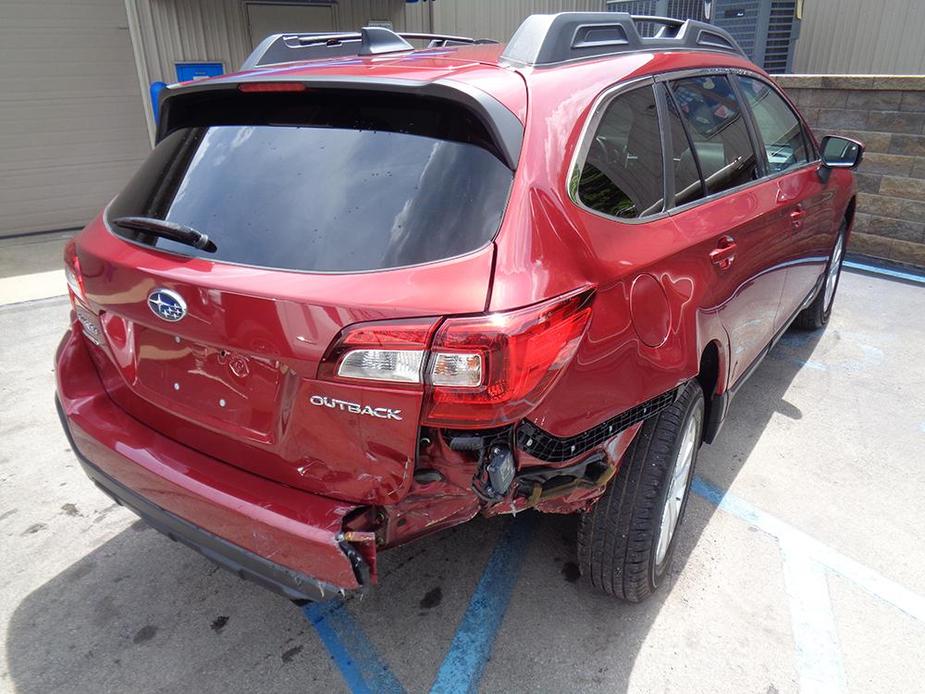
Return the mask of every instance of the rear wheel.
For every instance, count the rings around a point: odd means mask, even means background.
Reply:
[[[638,602],[646,598],[661,584],[671,560],[681,519],[685,510],[702,435],[704,416],[704,399],[702,390],[695,381],[685,386],[679,399],[671,406],[645,422],[625,455],[619,470],[606,492],[590,511],[582,514],[578,536],[579,563],[581,571],[598,590],[630,602]]]
[[[807,308],[800,312],[794,322],[796,327],[808,330],[815,330],[824,327],[827,323],[831,314],[832,307],[840,276],[844,251],[845,225],[841,226],[832,254],[827,265],[825,279],[814,300]]]

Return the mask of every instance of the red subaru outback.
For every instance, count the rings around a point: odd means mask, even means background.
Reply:
[[[237,573],[299,600],[365,588],[376,581],[377,552],[467,520],[525,510],[582,514],[577,546],[582,571],[596,587],[627,600],[642,600],[658,586],[669,563],[701,442],[715,438],[736,391],[791,323],[819,329],[828,319],[855,207],[853,175],[863,147],[840,137],[816,139],[792,104],[721,29],[705,24],[605,12],[528,17],[506,47],[457,37],[404,36],[373,27],[358,34],[269,36],[237,74],[172,86],[162,96],[156,147],[132,181],[65,251],[73,321],[56,354],[58,409],[74,450],[94,483],[155,527]],[[431,41],[418,51],[407,40]]]

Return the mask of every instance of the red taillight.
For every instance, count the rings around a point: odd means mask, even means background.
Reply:
[[[593,290],[583,290],[519,310],[476,317],[450,318],[443,323],[433,340],[426,378],[430,384],[422,418],[425,424],[461,428],[481,428],[514,422],[522,418],[539,403],[574,356],[588,323]],[[444,354],[476,356],[480,375],[480,385],[457,386],[435,385],[439,380],[433,369]]]
[[[437,328],[439,319],[431,318],[363,323],[346,328],[329,349],[319,367],[318,378],[354,381],[382,381],[397,385],[426,385],[423,424],[459,428],[483,428],[510,423],[523,418],[542,400],[576,352],[589,320],[593,290],[585,289],[522,309],[470,317],[448,318]]]
[[[81,326],[83,334],[89,341],[98,346],[103,346],[103,333],[98,318],[88,306],[79,260],[76,253],[76,245],[74,241],[69,241],[66,245],[64,251],[64,264],[65,276],[68,287],[68,292],[74,314]]]
[[[304,83],[296,82],[247,82],[239,85],[237,90],[247,93],[259,93],[298,92],[306,91],[307,87]]]
[[[82,275],[78,258],[76,252],[76,243],[72,240],[66,244],[64,251],[64,267],[65,277],[69,290],[69,294],[73,304],[76,298],[83,302],[86,302]]]

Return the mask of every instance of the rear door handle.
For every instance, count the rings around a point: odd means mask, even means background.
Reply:
[[[709,255],[712,263],[716,265],[722,270],[728,269],[734,261],[737,247],[732,236],[724,236],[717,242],[717,248],[710,252]]]
[[[789,218],[790,216],[791,228],[794,230],[800,230],[803,226],[803,221],[806,214],[805,211],[801,205],[796,205],[790,213]]]

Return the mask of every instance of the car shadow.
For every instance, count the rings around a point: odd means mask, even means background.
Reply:
[[[27,596],[14,610],[6,637],[10,685],[22,694],[69,691],[334,691],[346,688],[336,666],[300,610],[286,600],[217,569],[206,560],[136,521]],[[693,500],[681,529],[668,584],[647,602],[628,606],[596,593],[577,572],[574,544],[577,517],[525,514],[514,520],[479,520],[381,554],[381,584],[362,600],[349,600],[346,608],[407,691],[426,691],[434,678],[494,544],[510,521],[532,524],[530,545],[482,682],[482,689],[628,691],[637,656],[716,509],[700,499]],[[781,341],[740,391],[716,444],[702,448],[696,473],[723,490],[732,484],[772,417],[801,418],[802,413],[785,398],[794,376],[809,364],[820,334],[790,332]]]

